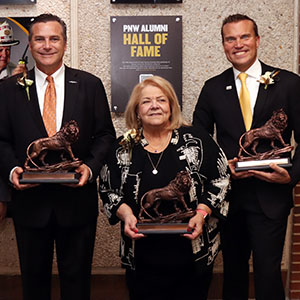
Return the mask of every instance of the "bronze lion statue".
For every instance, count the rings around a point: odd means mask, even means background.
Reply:
[[[176,211],[180,211],[180,208],[176,205],[180,202],[186,211],[190,211],[191,210],[187,205],[184,198],[184,194],[188,193],[192,184],[191,177],[187,171],[180,171],[172,181],[166,186],[161,188],[153,189],[145,193],[142,197],[140,202],[141,208],[139,214],[139,219],[142,219],[142,215],[144,211],[150,218],[151,216],[147,213],[147,209],[152,208],[157,215],[161,217],[163,215],[158,211],[161,201],[174,201],[174,208]]]
[[[270,144],[273,149],[276,149],[275,144],[274,144],[276,140],[280,141],[280,142],[284,147],[288,146],[284,141],[282,137],[282,133],[287,126],[287,121],[288,119],[286,114],[282,108],[278,110],[274,111],[272,117],[261,127],[250,130],[244,133],[241,137],[239,142],[240,146],[240,150],[238,156],[238,157],[242,157],[242,152],[249,154],[246,150],[247,148],[251,147],[251,151],[256,155],[258,154],[256,150],[260,140],[264,139],[266,140],[270,140]],[[243,137],[244,139],[243,145],[242,142]]]
[[[24,165],[25,169],[28,168],[29,161],[38,168],[40,167],[34,162],[34,159],[39,159],[43,166],[49,165],[45,162],[45,158],[49,150],[62,151],[61,156],[62,161],[67,160],[64,156],[65,153],[68,153],[73,162],[79,160],[75,158],[70,145],[77,141],[79,137],[79,128],[77,123],[75,120],[71,120],[64,125],[56,134],[50,137],[42,138],[36,140],[31,143],[27,148],[27,158]]]

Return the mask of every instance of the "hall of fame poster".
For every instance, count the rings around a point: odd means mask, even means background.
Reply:
[[[124,112],[132,90],[134,86],[149,76],[158,75],[168,80],[174,86],[180,105],[182,101],[182,16],[116,16],[111,18],[111,81],[112,111],[119,113]]]

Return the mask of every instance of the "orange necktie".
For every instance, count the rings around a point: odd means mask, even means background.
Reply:
[[[245,126],[247,131],[250,130],[252,122],[252,114],[250,100],[250,96],[249,91],[246,84],[246,79],[248,75],[245,73],[240,73],[238,76],[241,82],[240,98],[239,99],[243,117]]]
[[[49,136],[53,136],[56,132],[56,93],[54,81],[52,76],[47,76],[46,81],[47,79],[48,83],[45,93],[43,111],[43,119],[45,127]]]

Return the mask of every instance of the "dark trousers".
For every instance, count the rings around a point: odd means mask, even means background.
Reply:
[[[229,217],[223,229],[222,235],[224,275],[223,300],[248,300],[249,270],[249,259],[252,252],[253,258],[254,281],[255,287],[255,296],[257,300],[284,300],[285,296],[283,284],[281,276],[281,262],[287,223],[287,217],[280,220],[273,220],[266,217],[263,213],[247,211],[243,210]]]
[[[55,244],[61,291],[61,300],[90,300],[90,276],[96,229],[96,220],[90,223],[80,227],[61,227],[56,221],[54,215],[45,228],[28,228],[15,223],[15,228],[18,247],[23,289],[23,300],[51,300],[51,281],[54,244]]]
[[[206,269],[201,268],[197,269],[197,264],[190,268],[174,268],[171,275],[170,270],[159,269],[146,269],[135,271],[128,269],[126,271],[126,282],[129,290],[130,300],[207,300],[208,292],[212,277],[213,265],[205,268]]]

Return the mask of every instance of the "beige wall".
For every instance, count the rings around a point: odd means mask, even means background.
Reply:
[[[244,13],[255,19],[258,25],[261,41],[259,56],[266,63],[295,71],[297,66],[298,18],[298,0],[271,0],[267,1],[255,0],[242,1],[238,0],[183,0],[183,4],[163,5],[112,5],[109,0],[51,0],[37,0],[37,4],[32,6],[0,6],[0,16],[34,16],[47,11],[56,14],[66,21],[68,28],[69,47],[65,57],[66,64],[88,71],[100,77],[103,82],[110,100],[110,16],[177,15],[183,16],[183,113],[187,120],[191,120],[194,107],[203,84],[205,80],[217,74],[229,66],[224,56],[220,36],[220,28],[223,18],[232,13]],[[112,228],[108,225],[104,215],[100,213],[94,260],[94,271],[98,272],[101,267],[119,267],[118,250],[118,225]],[[18,262],[15,238],[11,220],[7,220],[4,224],[0,224],[0,273],[13,273],[18,272]],[[112,115],[119,136],[124,130],[124,121],[122,116]],[[284,267],[287,267],[288,255],[284,256]],[[219,257],[217,265],[221,263]]]

